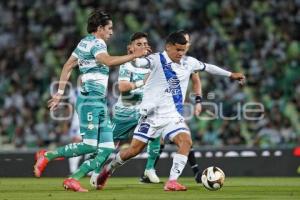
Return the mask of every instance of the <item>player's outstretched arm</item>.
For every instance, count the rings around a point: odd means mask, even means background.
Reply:
[[[205,72],[206,71],[209,73],[216,75],[226,76],[229,77],[234,80],[238,80],[240,84],[244,84],[245,82],[245,76],[241,73],[236,73],[230,72],[219,67],[211,64],[206,64],[206,63],[204,64],[205,68]]]
[[[76,57],[71,55],[67,61],[64,65],[62,70],[59,82],[59,85],[57,93],[48,101],[48,107],[51,111],[56,109],[64,93],[64,90],[67,83],[69,79],[73,69],[77,64],[77,60],[78,60]]]
[[[107,65],[105,66],[112,67],[117,66],[122,64],[133,60],[140,57],[147,55],[149,51],[151,51],[149,47],[144,47],[146,48],[142,48],[131,54],[126,55],[122,56],[111,56],[107,53],[101,53],[96,56],[96,60],[101,63]]]
[[[119,80],[119,84],[118,88],[120,92],[126,92],[142,87],[144,85],[144,81],[142,80],[136,82],[132,82],[124,80],[121,80],[120,82]]]

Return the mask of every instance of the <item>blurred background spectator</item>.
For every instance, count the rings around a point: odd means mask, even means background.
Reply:
[[[206,102],[217,103],[218,111],[213,120],[203,120],[205,116],[212,116],[205,107],[200,118],[194,118],[188,121],[192,131],[195,146],[208,145],[214,147],[234,146],[239,145],[249,147],[290,147],[300,143],[300,68],[300,0],[268,0],[264,1],[254,0],[245,1],[233,0],[214,1],[178,0],[151,1],[143,0],[120,1],[104,0],[80,0],[76,1],[66,0],[11,0],[9,1],[0,1],[0,93],[0,150],[37,148],[43,146],[50,148],[65,142],[70,120],[53,120],[48,112],[46,104],[50,96],[50,84],[58,79],[62,66],[80,39],[86,32],[86,19],[92,9],[101,8],[110,12],[114,20],[114,36],[109,45],[109,52],[113,55],[124,54],[129,37],[134,31],[144,31],[148,33],[154,50],[162,50],[164,45],[163,40],[172,30],[185,29],[191,33],[192,43],[190,54],[203,61],[227,68],[233,71],[243,71],[248,79],[246,86],[241,88],[230,80],[201,73],[203,92]],[[115,83],[118,75],[118,69],[111,70],[108,97],[110,106],[116,102],[117,95]],[[247,102],[261,103],[264,107],[264,111],[246,114],[253,120],[246,119],[243,107]],[[58,112],[58,116],[69,116],[68,110],[63,109]],[[76,86],[78,71],[71,76],[74,87]]]

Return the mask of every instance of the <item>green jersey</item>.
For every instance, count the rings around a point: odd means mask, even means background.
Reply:
[[[149,69],[137,68],[135,68],[131,61],[126,63],[120,66],[119,73],[119,81],[126,81],[133,82],[142,81],[145,79],[146,73],[147,75],[150,71]],[[118,99],[118,101],[116,105],[116,110],[117,108],[118,107],[123,107],[135,109],[140,103],[142,99],[143,95],[143,88],[145,87],[141,87],[127,92],[121,93]]]
[[[78,62],[80,73],[81,73],[82,89],[83,92],[96,92],[97,94],[105,96],[107,88],[109,73],[109,69],[106,65],[96,62],[96,56],[101,53],[107,53],[107,48],[106,43],[102,39],[98,39],[93,35],[89,34],[81,40],[73,52],[72,55],[78,58]]]
[[[137,125],[140,116],[139,111],[139,106],[141,102],[143,95],[143,88],[145,87],[141,87],[127,92],[121,93],[119,97],[117,102],[114,107],[113,124],[113,135],[115,140],[122,140],[130,138],[136,125]],[[136,68],[130,61],[120,66],[119,73],[119,81],[124,81],[135,82],[140,81],[145,79],[146,74],[150,73],[150,69]]]

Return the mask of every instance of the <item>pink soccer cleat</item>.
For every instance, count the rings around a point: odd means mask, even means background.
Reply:
[[[42,154],[43,155],[48,151],[44,149],[43,149],[39,151],[35,154],[35,161],[37,161],[38,157]],[[64,160],[64,157],[59,157],[57,158],[53,159],[59,161],[61,160]]]
[[[167,181],[167,182],[164,187],[164,191],[186,191],[187,189],[186,187],[177,182],[177,180],[171,180]]]
[[[46,150],[41,150],[37,152],[36,152],[35,156],[36,162],[34,166],[34,174],[36,177],[40,177],[42,173],[46,167],[49,161],[45,156]]]
[[[107,165],[106,167],[105,165],[102,171],[98,176],[97,178],[96,187],[98,190],[102,190],[104,187],[108,179],[111,175],[111,172],[107,169]]]
[[[47,151],[48,150],[43,149],[38,151],[35,153],[35,161],[37,161],[40,156],[44,155]]]
[[[73,178],[68,178],[64,180],[63,183],[63,187],[67,190],[72,190],[76,192],[88,192],[88,190],[82,187],[81,186],[79,181]]]

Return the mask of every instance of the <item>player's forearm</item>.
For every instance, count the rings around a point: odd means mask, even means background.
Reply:
[[[62,70],[59,82],[58,92],[59,90],[60,94],[61,92],[62,94],[65,89],[65,87],[71,75],[73,68],[72,66],[66,64],[66,66],[65,64]]]
[[[99,62],[101,62],[109,67],[114,67],[125,63],[133,60],[134,58],[135,60],[135,56],[132,54],[128,54],[130,55],[118,56],[111,56],[107,57],[101,61]]]
[[[199,83],[194,83],[193,81],[193,84],[192,89],[195,95],[199,95],[202,96],[202,92],[201,83],[199,80]]]
[[[131,91],[138,88],[142,87],[144,85],[144,81],[142,80],[140,80],[135,82],[123,81],[119,81],[119,91],[122,92],[126,92]]]
[[[192,75],[192,90],[195,95],[199,95],[202,96],[202,88],[201,81],[199,77],[199,75],[200,74],[196,73]]]
[[[231,76],[231,72],[230,72],[219,67],[214,65],[205,63],[205,71],[206,71],[211,74],[223,76],[229,77]]]

